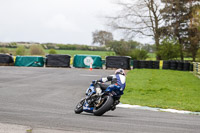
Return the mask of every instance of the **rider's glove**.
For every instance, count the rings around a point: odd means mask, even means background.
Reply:
[[[95,84],[97,83],[97,80],[93,80],[92,83]]]

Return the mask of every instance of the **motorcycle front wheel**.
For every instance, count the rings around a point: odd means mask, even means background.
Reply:
[[[99,116],[103,115],[106,111],[110,110],[111,107],[114,101],[112,97],[110,96],[106,96],[103,98],[104,100],[101,105],[102,106],[96,107],[94,107],[93,114],[97,116]]]
[[[74,112],[77,114],[81,114],[79,113],[83,112],[83,107],[85,99],[82,99],[76,106],[74,110]]]

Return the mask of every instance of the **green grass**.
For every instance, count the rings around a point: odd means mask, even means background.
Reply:
[[[56,50],[57,54],[68,54],[72,56],[72,57],[77,54],[81,54],[92,55],[98,55],[102,57],[104,60],[105,58],[105,56],[114,55],[114,52],[102,51],[92,51],[78,50]],[[50,50],[45,50],[45,53],[48,53],[49,51]]]
[[[200,80],[191,73],[189,72],[178,71],[168,70],[162,70],[140,69],[136,69],[128,72],[127,77],[127,83],[126,88],[124,92],[124,94],[121,99],[121,102],[125,104],[139,105],[146,106],[154,107],[167,108],[171,108],[175,109],[184,110],[196,111],[200,112]]]
[[[111,51],[93,51],[79,50],[56,50],[57,54],[68,54],[72,56],[72,57],[77,54],[81,54],[92,55],[98,55],[102,57],[102,59],[105,59],[106,56],[115,55],[115,53]],[[16,48],[10,48],[8,49],[11,54],[12,52],[14,56],[15,54]],[[26,49],[26,55],[30,55],[29,49]],[[47,54],[49,53],[49,50],[44,50],[46,55]]]

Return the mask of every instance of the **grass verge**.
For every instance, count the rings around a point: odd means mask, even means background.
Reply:
[[[72,56],[72,57],[77,54],[81,54],[92,55],[98,55],[102,57],[104,60],[105,58],[105,57],[110,55],[114,55],[114,52],[104,51],[93,51],[79,50],[56,50],[57,54],[68,54]],[[49,51],[50,50],[45,50],[45,53],[48,53]]]
[[[167,108],[171,108],[181,110],[187,110],[191,111],[200,112],[200,79],[199,79],[189,72],[178,71],[168,70],[163,70],[141,69],[136,69],[128,72],[127,77],[127,81],[126,88],[124,92],[124,94],[121,99],[121,102],[125,104],[139,105],[146,106],[154,107]]]

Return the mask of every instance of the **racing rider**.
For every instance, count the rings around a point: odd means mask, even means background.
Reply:
[[[121,69],[117,69],[115,72],[115,75],[111,75],[107,77],[102,78],[99,80],[95,80],[92,82],[100,82],[103,84],[100,84],[101,89],[105,89],[110,87],[111,88],[119,88],[119,89],[121,93],[121,95],[119,97],[115,98],[114,104],[111,110],[113,110],[117,107],[115,106],[121,102],[119,101],[121,96],[122,95],[126,85],[126,77],[125,77],[126,75],[124,70],[120,68]],[[111,84],[109,86],[104,84],[105,82],[109,82],[107,81],[111,81]]]

